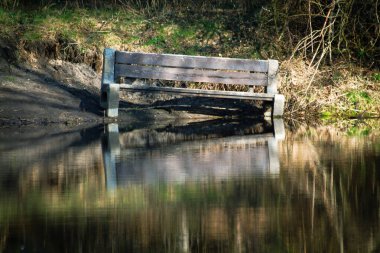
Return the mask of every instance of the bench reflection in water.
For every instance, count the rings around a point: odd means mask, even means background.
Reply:
[[[117,124],[108,124],[102,140],[102,149],[107,189],[111,190],[119,186],[133,183],[154,184],[162,182],[167,183],[183,183],[187,181],[218,180],[224,180],[234,177],[257,176],[274,177],[279,174],[280,168],[277,145],[286,136],[282,119],[275,119],[271,122],[264,121],[247,123],[227,122],[220,123],[210,122],[174,127],[138,129],[126,131],[120,130]]]

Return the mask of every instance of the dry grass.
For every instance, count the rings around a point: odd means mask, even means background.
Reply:
[[[380,74],[375,61],[365,68],[358,67],[367,54],[376,60],[376,48],[364,47],[368,49],[361,57],[354,55],[355,48],[344,48],[342,43],[338,52],[333,50],[334,43],[341,41],[328,35],[333,21],[338,22],[341,15],[329,16],[330,10],[345,8],[343,1],[320,9],[316,8],[307,10],[307,1],[296,8],[293,1],[283,4],[266,5],[262,3],[255,11],[249,14],[236,7],[230,9],[206,8],[200,9],[180,7],[182,3],[176,2],[171,6],[160,6],[165,0],[149,1],[120,1],[116,9],[103,9],[77,8],[66,6],[62,9],[54,7],[45,7],[41,10],[21,11],[11,8],[13,1],[21,5],[22,1],[6,0],[9,9],[0,9],[0,25],[3,32],[0,36],[14,40],[13,44],[18,45],[18,55],[36,63],[39,57],[86,63],[99,72],[101,68],[103,47],[111,47],[121,50],[144,52],[233,57],[252,59],[280,59],[281,63],[281,77],[282,85],[279,91],[287,96],[286,115],[300,119],[328,116],[351,117],[380,116],[379,84]],[[235,90],[245,91],[248,87],[240,86],[227,86],[212,84],[187,84],[191,87],[208,89]],[[356,44],[379,33],[371,24],[363,36],[355,37]],[[368,18],[363,14],[352,26],[358,27]],[[326,35],[310,37],[318,29]],[[340,38],[346,38],[349,34],[346,28]],[[320,20],[330,22],[322,29]],[[311,6],[322,6],[319,0]],[[344,26],[335,26],[340,28],[349,27],[345,22]],[[374,10],[368,10],[370,14],[374,14]],[[151,3],[147,7],[142,3]],[[341,53],[348,52],[348,56]],[[327,49],[323,48],[326,43]]]
[[[327,117],[380,117],[380,106],[377,102],[380,101],[380,87],[379,82],[374,77],[375,72],[369,72],[364,68],[349,66],[342,63],[332,66],[328,66],[318,69],[314,67],[310,67],[306,61],[298,58],[283,61],[281,65],[281,81],[282,85],[280,91],[287,97],[286,111],[288,115],[299,119],[306,118],[313,118],[321,115]]]

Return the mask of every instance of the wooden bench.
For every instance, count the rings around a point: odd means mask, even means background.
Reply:
[[[253,100],[261,100],[273,102],[272,111],[272,117],[280,117],[283,115],[285,99],[283,95],[279,94],[277,90],[278,82],[278,71],[279,65],[277,60],[256,60],[214,57],[192,56],[165,54],[137,53],[132,52],[118,51],[106,47],[104,54],[100,104],[106,111],[107,117],[118,117],[119,93],[120,89],[125,89],[129,91],[160,92],[189,96],[199,96],[217,98]],[[247,92],[197,89],[168,87],[161,87],[146,85],[133,85],[124,83],[125,78],[169,80],[172,81],[195,82],[215,83],[231,85],[244,85],[250,87]],[[254,93],[252,87],[254,86],[265,86],[265,92],[261,93]]]

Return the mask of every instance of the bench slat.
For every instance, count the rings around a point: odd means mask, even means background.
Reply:
[[[251,100],[255,100],[253,99],[268,101],[273,101],[274,97],[274,94],[260,93],[241,92],[231,91],[209,90],[197,89],[183,88],[165,87],[161,87],[142,85],[138,85],[120,84],[120,88],[123,89],[137,91],[163,92],[168,93],[179,94],[199,96],[207,97],[226,98],[238,99]]]
[[[263,86],[267,85],[267,75],[263,73],[234,72],[206,70],[175,68],[165,67],[143,66],[120,64],[115,64],[115,77],[121,77],[139,78],[168,80],[179,81],[201,82],[214,83],[233,84],[252,85]]]
[[[171,67],[194,68],[206,69],[221,70],[236,70],[268,73],[268,60],[254,60],[230,58],[215,57],[195,56],[164,54],[140,53],[126,52],[120,51],[116,51],[115,58],[115,63],[129,64],[148,65]]]

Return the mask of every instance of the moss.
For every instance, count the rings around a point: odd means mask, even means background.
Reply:
[[[363,91],[360,91],[354,90],[347,93],[347,97],[350,102],[354,104],[356,104],[360,102],[365,102],[369,103],[371,102],[371,98],[367,92]]]
[[[380,73],[374,73],[373,76],[373,80],[379,82],[380,82]]]
[[[150,46],[152,45],[158,48],[160,48],[164,47],[166,43],[165,38],[164,36],[160,35],[156,36],[155,36],[147,40],[148,41],[144,44]]]
[[[334,114],[332,113],[334,112],[328,111],[322,111],[321,114],[321,119],[326,120],[330,119]]]
[[[16,81],[16,78],[13,76],[4,76],[3,78],[5,81],[14,82]]]

